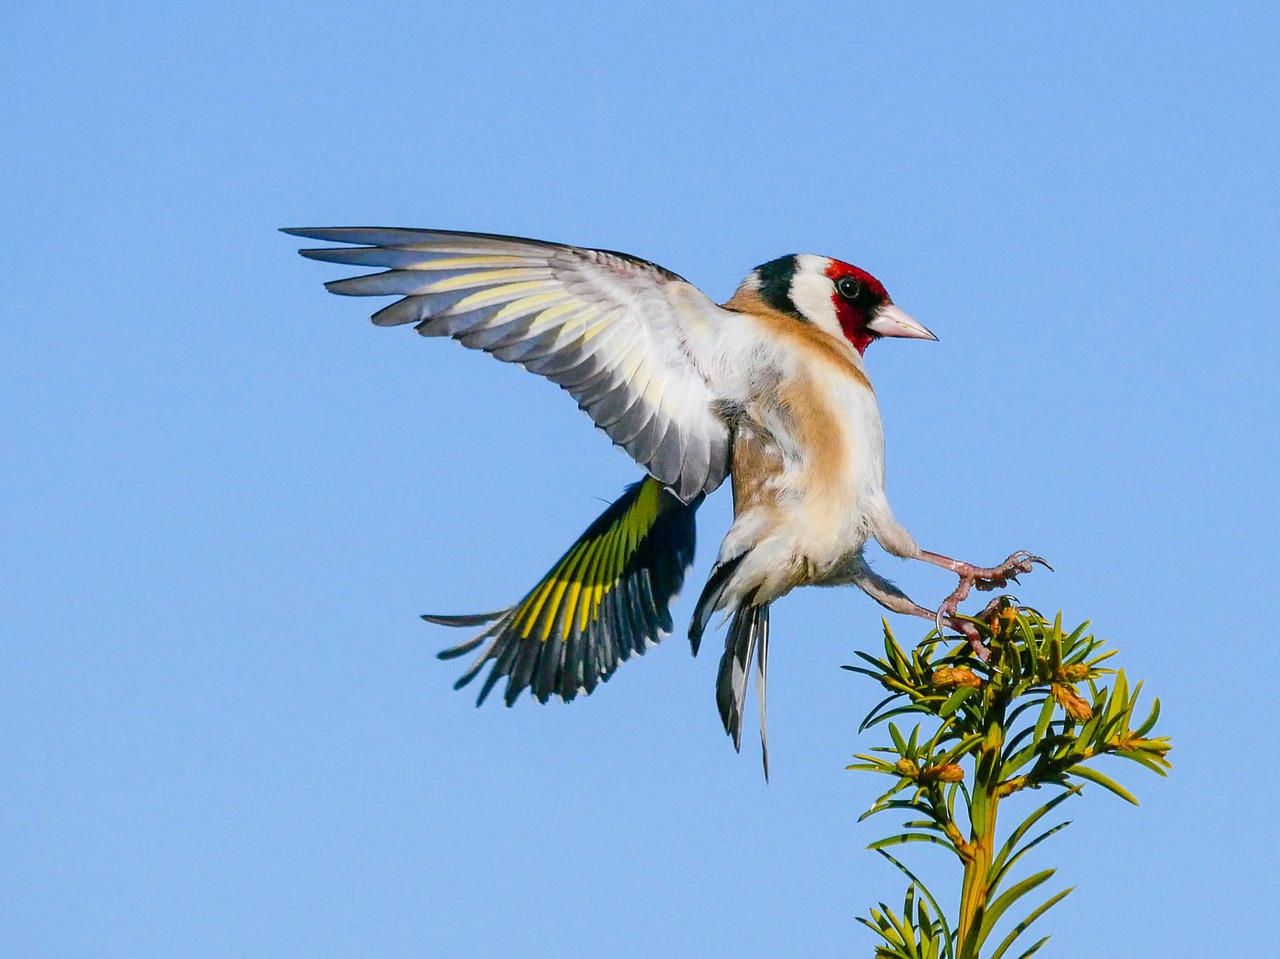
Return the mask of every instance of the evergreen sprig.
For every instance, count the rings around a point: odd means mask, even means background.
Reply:
[[[1138,801],[1127,789],[1095,768],[1097,758],[1108,755],[1126,758],[1163,776],[1169,768],[1169,739],[1150,737],[1160,713],[1158,698],[1142,721],[1136,721],[1141,682],[1131,687],[1124,673],[1101,665],[1116,653],[1088,632],[1088,622],[1066,633],[1059,614],[1051,623],[1035,611],[1002,600],[987,621],[973,620],[989,643],[989,661],[978,660],[965,640],[934,660],[945,641],[934,631],[914,651],[904,651],[885,622],[883,658],[858,652],[865,665],[844,667],[874,679],[890,693],[870,711],[860,730],[885,726],[891,742],[855,757],[858,761],[847,768],[889,776],[893,782],[861,818],[892,810],[909,815],[902,830],[869,845],[911,880],[900,915],[882,903],[861,921],[881,937],[876,956],[909,959],[1015,959],[1011,950],[1029,926],[1072,890],[1062,889],[1023,915],[994,947],[987,949],[996,925],[1055,874],[1052,867],[1015,880],[1014,868],[1025,854],[1068,825],[1066,821],[1043,829],[1041,820],[1091,782],[1134,804]],[[942,846],[956,856],[964,871],[953,921],[923,881],[886,849],[918,841]],[[1022,819],[997,846],[997,814],[1003,800],[1014,794],[1048,787],[1062,790]],[[1047,935],[1016,955],[1017,959],[1033,956],[1048,939]],[[920,718],[908,731],[905,719]]]

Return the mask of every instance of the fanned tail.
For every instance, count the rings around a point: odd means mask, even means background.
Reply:
[[[486,626],[478,635],[437,655],[448,660],[482,647],[483,651],[454,685],[463,688],[491,664],[476,702],[480,705],[499,681],[506,677],[505,701],[510,707],[526,688],[542,703],[554,695],[568,701],[608,680],[620,663],[643,652],[673,629],[669,606],[679,592],[695,551],[695,513],[704,498],[700,495],[687,505],[651,477],[631,485],[578,539],[543,578],[516,606],[493,613],[458,616],[425,615],[427,622],[453,626]]]
[[[766,708],[766,693],[769,628],[769,604],[752,604],[752,596],[748,596],[735,611],[726,638],[725,651],[721,659],[717,680],[717,704],[725,730],[732,738],[736,750],[740,750],[748,674],[754,654],[757,662],[756,683],[764,774],[767,781],[769,773]]]

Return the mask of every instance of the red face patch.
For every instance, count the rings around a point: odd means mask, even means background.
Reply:
[[[886,290],[879,280],[861,268],[833,259],[825,273],[834,285],[832,302],[843,333],[861,355],[872,341],[878,337],[866,328],[870,318],[877,308],[891,301]]]

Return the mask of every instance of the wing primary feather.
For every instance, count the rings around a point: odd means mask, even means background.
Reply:
[[[469,649],[473,649],[485,640],[490,640],[490,643],[453,685],[454,690],[459,690],[469,684],[491,658],[501,639],[501,631],[495,627],[485,631],[464,645]]]
[[[474,323],[454,334],[466,347],[492,352],[498,348],[512,344],[530,335],[535,329],[548,304],[531,306],[526,310],[510,313],[503,319],[501,310],[483,323]],[[578,307],[576,313],[586,312],[586,307]]]
[[[536,672],[531,679],[531,691],[540,703],[546,703],[559,686],[559,676],[563,666],[566,643],[558,641],[543,644]]]
[[[444,660],[450,660],[461,656],[472,651],[482,643],[488,637],[488,633],[482,633],[456,646],[441,651],[437,653],[437,658]]]
[[[710,464],[710,454],[706,440],[701,436],[682,437],[684,441],[684,456],[680,468],[681,484],[676,493],[682,501],[689,502],[702,491],[697,479],[708,476]],[[699,489],[692,489],[696,485]]]
[[[370,319],[375,326],[389,327],[414,323],[419,324],[419,332],[432,313],[428,297],[410,296],[395,302],[375,312]]]
[[[430,623],[452,627],[471,627],[491,622],[511,612],[509,608],[488,613],[453,615],[429,614],[422,614],[420,618]]]
[[[665,430],[663,441],[659,443],[649,466],[650,472],[666,485],[678,484],[682,476],[683,455],[685,442],[678,421],[668,418],[664,422]],[[680,495],[685,492],[680,490]]]
[[[517,651],[512,660],[508,675],[508,679],[503,698],[506,705],[510,707],[514,705],[520,694],[530,683],[541,656],[545,654],[548,643],[537,643],[527,640],[514,644]]]
[[[477,708],[482,704],[499,680],[510,675],[512,664],[525,644],[521,643],[507,643],[499,650],[493,660],[493,665],[482,686],[476,701]]]
[[[405,246],[427,244],[441,246],[454,245],[528,247],[555,253],[572,252],[578,248],[550,241],[508,235],[463,231],[428,230],[382,227],[335,227],[309,228],[281,228],[280,232],[293,236],[324,241],[377,246]]]
[[[549,642],[572,633],[577,605],[582,596],[584,571],[594,551],[599,545],[598,539],[583,544],[572,564],[565,571],[566,585],[554,612],[554,620],[550,632],[544,635],[543,639]]]
[[[581,635],[575,635],[569,637],[565,640],[561,668],[558,680],[558,693],[565,702],[571,702],[577,695],[579,689],[583,687],[582,676],[581,647],[586,638]]]
[[[600,670],[597,646],[592,637],[588,636],[582,646],[582,687],[584,694],[588,695],[593,692],[600,680]]]
[[[619,420],[606,429],[608,434],[615,444],[629,450],[630,446],[650,424],[652,416],[654,411],[647,407],[642,403],[636,400]]]
[[[557,332],[554,328],[532,334],[490,351],[494,356],[503,361],[524,364],[527,360],[535,359],[554,347],[557,339]]]
[[[665,484],[677,480],[678,476],[667,474],[659,470],[658,458],[670,421],[659,410],[654,410],[646,427],[628,446],[629,452],[641,462],[647,463],[650,471],[657,479]],[[674,452],[678,459],[679,453],[678,447]]]
[[[568,632],[574,634],[584,632],[594,614],[601,573],[601,567],[611,544],[612,530],[592,544],[590,554],[585,561],[581,575],[583,592],[579,596],[576,614]]]
[[[642,569],[636,577],[639,611],[644,621],[644,630],[633,635],[631,646],[637,655],[642,654],[646,646],[647,636],[662,636],[657,614],[655,597],[650,569]]]
[[[546,267],[546,260],[541,258],[491,254],[475,254],[456,257],[445,255],[436,256],[419,250],[396,247],[330,247],[298,250],[299,254],[309,259],[346,265],[381,267],[395,269],[433,271],[503,267]]]
[[[616,369],[606,365],[595,374],[580,383],[565,388],[577,402],[579,407],[595,420],[593,412],[595,405],[615,389],[619,382],[615,376]]]

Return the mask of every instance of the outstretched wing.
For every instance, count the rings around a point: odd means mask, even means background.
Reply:
[[[493,613],[457,616],[425,615],[427,622],[451,626],[486,626],[477,636],[437,655],[448,660],[481,648],[480,654],[454,686],[461,688],[490,666],[477,701],[482,702],[497,683],[506,677],[505,702],[511,706],[526,688],[542,703],[555,695],[567,701],[609,679],[620,664],[658,642],[672,630],[670,607],[695,556],[695,516],[701,497],[686,505],[652,478],[634,484],[589,527],[533,589],[516,606]]]
[[[382,272],[327,283],[329,291],[346,295],[398,295],[403,298],[372,315],[375,324],[388,326],[414,323],[421,335],[453,337],[464,345],[520,365],[559,384],[610,438],[685,502],[721,484],[728,468],[729,428],[716,410],[717,397],[709,379],[718,362],[707,344],[724,312],[687,281],[656,265],[621,254],[498,235],[382,228],[285,229],[292,235],[359,246],[301,250],[302,256],[330,262],[388,268]]]

